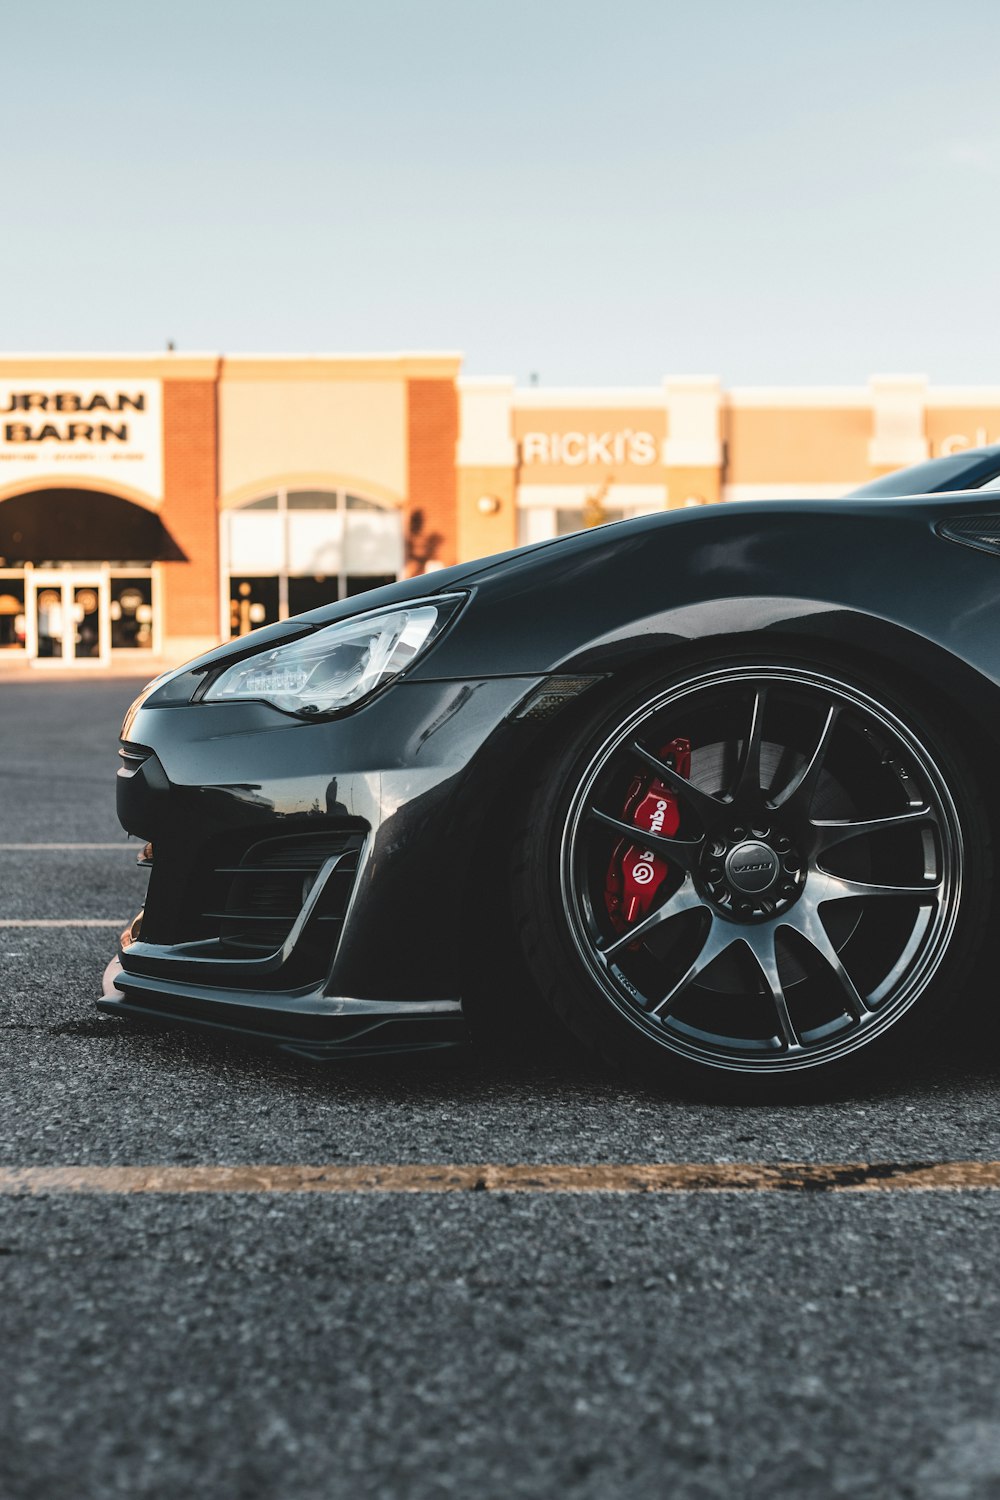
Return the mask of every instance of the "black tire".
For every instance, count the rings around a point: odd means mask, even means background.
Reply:
[[[878,681],[856,671],[763,655],[691,662],[608,697],[552,753],[526,803],[512,848],[511,891],[515,938],[539,995],[574,1035],[601,1058],[671,1080],[765,1089],[817,1084],[869,1065],[895,1065],[941,1026],[957,1028],[970,978],[986,936],[992,889],[989,819],[973,766],[942,723]],[[607,905],[602,874],[625,840],[623,791],[640,771],[668,788],[682,819],[673,841],[635,836],[664,861],[669,872],[644,919],[629,926]],[[689,776],[681,776],[662,760],[664,746],[682,734],[693,744]]]

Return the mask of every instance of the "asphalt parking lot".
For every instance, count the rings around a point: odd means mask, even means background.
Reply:
[[[346,1496],[713,1496],[992,1497],[1000,1494],[1000,1192],[813,1192],[273,1191],[76,1192],[47,1189],[0,1192],[0,1301],[6,1389],[0,1408],[0,1494],[13,1500],[197,1494],[291,1500]],[[143,880],[112,809],[117,726],[137,684],[121,680],[67,681],[0,681],[0,977],[2,1167],[393,1166],[482,1163],[525,1164],[946,1162],[1000,1160],[996,1035],[970,1034],[915,1075],[814,1104],[758,1107],[674,1098],[608,1075],[569,1051],[506,1058],[475,1051],[319,1068],[185,1033],[132,1028],[93,1009],[117,929],[140,905]]]

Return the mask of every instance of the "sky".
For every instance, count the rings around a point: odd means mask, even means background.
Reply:
[[[1,347],[6,351],[157,351],[171,339],[179,350],[319,352],[463,351],[465,372],[559,385],[643,385],[669,374],[711,373],[732,384],[863,384],[871,373],[923,372],[939,383],[1000,383],[995,316],[1000,284],[1000,5],[996,0],[744,0],[359,0],[52,0],[25,6],[6,1],[0,28],[0,119],[5,143],[0,212]]]

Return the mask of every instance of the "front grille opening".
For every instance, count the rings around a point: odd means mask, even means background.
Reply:
[[[194,851],[165,833],[157,839],[142,939],[154,948],[181,950],[173,957],[140,956],[139,961],[181,963],[192,982],[230,986],[245,983],[255,989],[289,989],[321,982],[328,974],[339,944],[369,828],[361,819],[345,818],[265,837],[259,827],[216,831]],[[236,963],[253,965],[242,977]]]
[[[217,939],[223,956],[239,959],[261,958],[281,950],[314,893],[315,887],[329,861],[336,860],[336,866],[321,888],[299,941],[328,958],[336,948],[355,878],[365,834],[354,829],[266,839],[253,843],[237,858],[228,850],[206,872],[196,919],[199,937]]]

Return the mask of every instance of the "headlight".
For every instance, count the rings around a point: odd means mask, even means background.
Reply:
[[[263,700],[284,711],[310,716],[328,714],[356,705],[407,669],[432,642],[463,601],[461,596],[442,596],[346,619],[287,644],[259,652],[230,666],[213,679],[200,698],[206,702]]]

